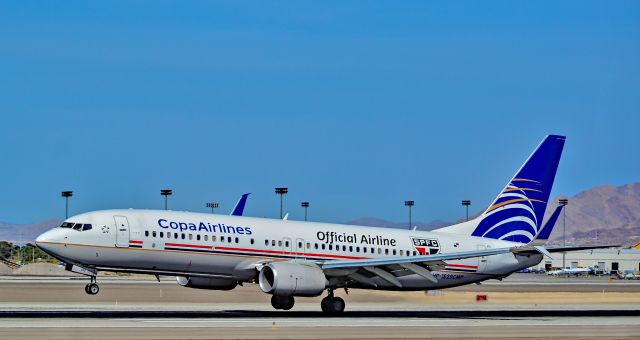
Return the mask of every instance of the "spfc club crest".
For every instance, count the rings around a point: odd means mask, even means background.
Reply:
[[[414,238],[412,238],[415,249],[422,255],[429,255],[436,254],[440,252],[440,245],[437,239]]]

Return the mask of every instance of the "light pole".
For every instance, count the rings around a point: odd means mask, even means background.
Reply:
[[[280,195],[280,219],[284,218],[283,217],[283,195],[287,194],[288,192],[288,188],[284,187],[279,187],[275,188],[275,193]]]
[[[70,198],[73,194],[73,191],[62,191],[61,194],[61,196],[65,198],[65,219],[69,218],[68,217],[68,204],[69,196]]]
[[[469,200],[462,200],[462,205],[466,207],[466,221],[470,220],[469,219],[468,210],[471,203],[471,201]]]
[[[30,243],[28,243],[27,242],[26,247],[30,247],[31,248],[32,256],[32,263],[36,262],[35,261],[35,254],[36,246]]]
[[[566,206],[568,203],[568,199],[564,198],[562,198],[558,200],[559,204],[565,206],[563,210],[563,247],[566,247]],[[563,270],[566,266],[565,267],[566,252],[563,252],[563,266],[562,264]]]
[[[206,203],[206,207],[211,208],[211,212],[212,214],[214,213],[214,209],[219,207],[217,206],[219,206],[217,202],[208,202],[210,203]]]
[[[161,189],[161,195],[164,196],[165,200],[165,210],[167,210],[167,200],[168,196],[172,195],[172,189]]]
[[[404,205],[408,207],[409,209],[409,229],[413,228],[412,227],[412,206],[414,206],[414,201],[412,200],[406,200],[405,202],[404,200]]]
[[[304,220],[307,221],[307,210],[309,206],[309,202],[308,202],[304,201],[306,202],[301,202],[301,207],[303,207],[305,212],[304,217],[305,215]]]

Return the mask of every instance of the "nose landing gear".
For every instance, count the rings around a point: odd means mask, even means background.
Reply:
[[[98,293],[99,291],[99,287],[97,283],[96,282],[96,277],[94,276],[91,277],[91,282],[86,285],[85,287],[85,291],[87,294],[94,295]]]
[[[328,291],[328,296],[322,299],[321,304],[321,308],[324,313],[331,314],[335,314],[342,313],[344,310],[346,305],[344,300],[342,298],[334,296],[333,289],[329,288]]]

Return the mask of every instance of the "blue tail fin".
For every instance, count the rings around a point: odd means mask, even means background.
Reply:
[[[242,216],[248,196],[251,193],[244,193],[236,204],[232,212],[231,211],[231,215],[238,216]]]
[[[546,242],[549,238],[552,231],[561,212],[564,207],[564,205],[558,205],[552,214],[549,219],[540,231],[537,237],[536,238],[537,241]]]
[[[479,217],[480,221],[471,234],[475,236],[525,243],[531,242],[539,233],[547,204],[565,141],[565,136],[548,135],[535,150],[516,174],[484,213]]]

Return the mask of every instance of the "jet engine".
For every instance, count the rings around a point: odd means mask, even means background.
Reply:
[[[177,276],[176,279],[178,284],[185,287],[200,289],[219,290],[230,290],[234,289],[237,285],[237,280],[227,279],[210,278],[200,277],[191,277]]]
[[[259,273],[259,285],[263,292],[280,296],[317,296],[323,293],[327,283],[326,278],[321,268],[311,263],[273,262],[264,266]]]

